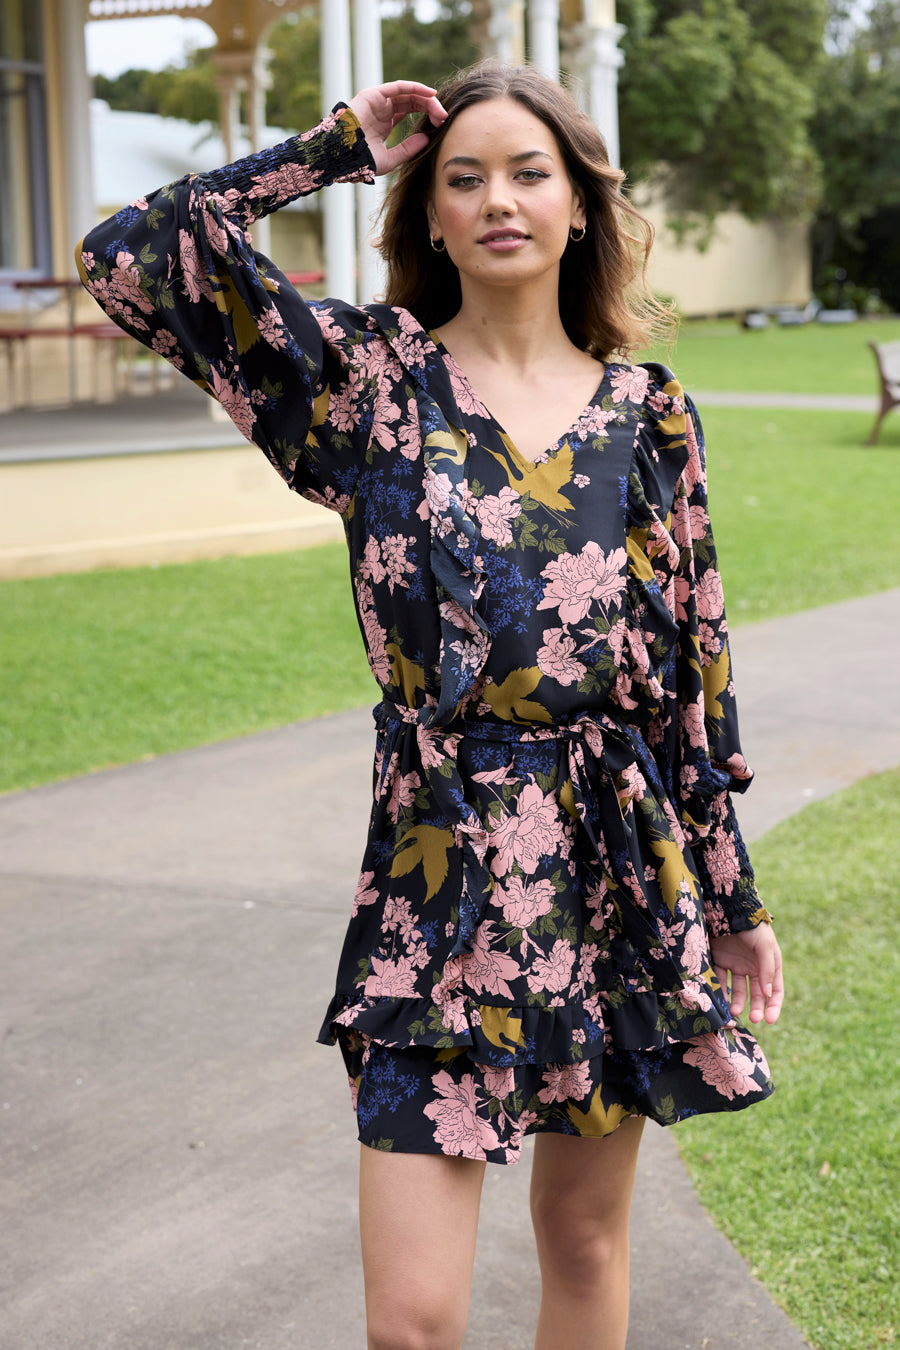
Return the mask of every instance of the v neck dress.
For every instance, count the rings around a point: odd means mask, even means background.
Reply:
[[[703,436],[695,407],[663,366],[608,363],[592,400],[562,436],[535,463],[524,458],[478,398],[447,350],[403,309],[304,301],[271,263],[253,251],[248,231],[254,219],[330,182],[371,180],[372,160],[354,114],[340,104],[315,130],[224,169],[162,188],[93,230],[78,251],[82,280],[112,318],[212,393],[295,491],[340,513],[346,530],[356,614],[380,697],[376,710],[373,803],[366,848],[321,1041],[339,1043],[348,1069],[361,1140],[372,1147],[513,1162],[525,1134],[544,1130],[601,1138],[631,1114],[670,1123],[696,1113],[738,1109],[767,1097],[772,1086],[760,1046],[734,1018],[710,963],[709,937],[766,922],[731,803],[752,777],[740,749],[721,585],[707,511]]]

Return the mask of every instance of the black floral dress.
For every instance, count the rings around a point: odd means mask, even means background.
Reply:
[[[341,104],[316,130],[221,170],[162,188],[92,231],[78,251],[82,280],[110,316],[213,394],[294,489],[340,513],[346,530],[358,622],[382,699],[375,710],[376,746],[369,834],[332,1002],[319,1039],[339,1041],[348,1067],[362,1142],[378,1147],[515,1162],[525,1133],[545,1130],[600,1138],[632,1114],[667,1123],[701,1112],[738,1109],[767,1096],[772,1087],[759,1045],[735,1020],[711,967],[708,938],[766,921],[730,802],[751,779],[739,745],[722,591],[707,513],[702,433],[696,412],[672,374],[659,365],[607,364],[589,406],[536,463],[523,458],[439,342],[403,309],[304,302],[274,266],[251,250],[252,220],[330,182],[371,179],[372,160],[357,121]]]

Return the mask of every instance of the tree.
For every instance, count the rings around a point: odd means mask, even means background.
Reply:
[[[877,288],[892,305],[900,309],[900,246],[897,229],[900,212],[900,5],[896,0],[876,0],[863,27],[848,25],[844,5],[834,4],[829,27],[834,48],[820,71],[813,139],[822,163],[823,195],[814,230],[814,270],[819,285],[836,266],[844,269],[852,280],[865,288]]]
[[[618,13],[627,30],[623,43],[625,62],[621,76],[620,118],[623,162],[631,178],[658,182],[684,225],[709,223],[721,210],[734,209],[755,220],[772,214],[796,217],[811,213],[819,196],[819,165],[808,133],[815,105],[810,81],[820,53],[825,19],[825,0],[626,0],[619,0]]]

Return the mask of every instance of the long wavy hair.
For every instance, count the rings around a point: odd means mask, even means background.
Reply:
[[[625,356],[656,338],[670,336],[674,326],[672,308],[655,299],[646,284],[646,269],[654,234],[652,224],[622,195],[623,172],[610,165],[605,141],[589,116],[578,108],[566,90],[531,67],[511,67],[490,59],[460,72],[437,92],[449,117],[437,128],[424,115],[413,129],[426,133],[430,142],[422,153],[401,166],[388,190],[382,210],[382,230],[376,245],[387,265],[386,303],[408,309],[427,330],[438,327],[457,315],[462,299],[458,270],[445,252],[435,253],[430,246],[426,206],[432,196],[437,153],[449,126],[461,111],[481,102],[503,97],[516,100],[549,127],[558,142],[571,183],[584,197],[587,231],[583,240],[569,242],[560,262],[559,309],[564,328],[574,344],[600,359]]]

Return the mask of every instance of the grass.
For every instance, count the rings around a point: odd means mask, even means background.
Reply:
[[[775,913],[786,962],[787,1003],[778,1025],[758,1031],[778,1088],[770,1101],[735,1115],[697,1118],[677,1127],[676,1136],[700,1196],[718,1224],[817,1350],[874,1350],[900,1341],[900,1189],[897,1184],[900,1101],[893,995],[900,978],[900,912],[895,904],[900,876],[896,843],[900,830],[900,770],[867,780],[808,809],[770,832],[753,850],[762,892]]]
[[[343,544],[296,552],[154,568],[91,573],[0,583],[0,631],[9,636],[0,649],[0,790],[16,789],[353,707],[377,698],[355,624]],[[900,584],[900,553],[885,546],[900,505],[896,455],[900,446],[900,424],[876,450],[860,448],[868,418],[859,414],[748,411],[715,408],[705,415],[713,512],[732,621],[747,621],[815,606]]]
[[[843,326],[811,325],[795,328],[770,327],[760,332],[742,330],[736,322],[685,322],[670,353],[663,347],[644,354],[645,359],[658,359],[675,371],[684,388],[707,390],[876,395],[879,387],[874,356],[867,342],[884,343],[900,339],[900,319],[876,319]]]
[[[889,545],[900,504],[900,417],[885,426],[880,444],[873,448],[861,446],[871,420],[864,414],[711,408],[701,411],[707,441],[711,515],[718,542],[730,620],[744,622],[810,608],[900,585],[900,553]]]
[[[108,571],[11,582],[0,585],[0,631],[9,636],[0,648],[0,790],[30,785],[234,736],[374,701],[378,692],[364,656],[353,615],[345,546],[334,544],[303,551],[154,568]]]

